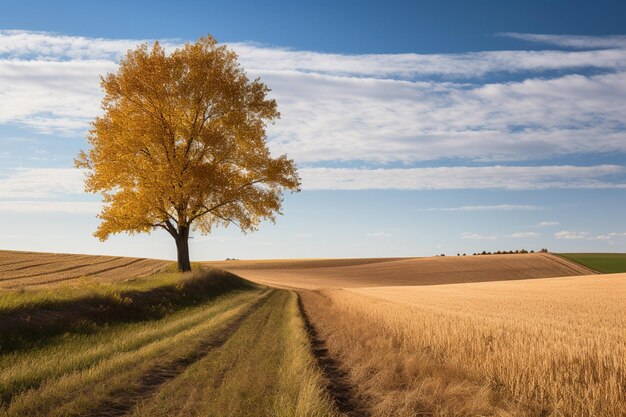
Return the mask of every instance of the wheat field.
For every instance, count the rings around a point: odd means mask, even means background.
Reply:
[[[371,416],[534,416],[541,417],[626,416],[626,274],[597,275],[587,268],[551,254],[526,254],[520,255],[353,260],[229,261],[219,265],[249,279],[276,286],[296,288],[302,300],[305,312],[331,356],[337,360],[348,377],[358,403],[363,404]]]
[[[307,312],[327,339],[328,345],[343,361],[364,401],[368,401],[376,416],[432,415],[437,416],[472,415],[525,416],[625,416],[626,409],[626,273],[607,276],[593,276],[413,287],[389,287],[310,291],[302,293]]]

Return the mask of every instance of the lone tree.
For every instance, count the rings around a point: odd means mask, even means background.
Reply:
[[[157,41],[150,50],[145,44],[130,52],[122,59],[117,73],[100,78],[104,94],[102,102],[103,116],[95,118],[87,138],[91,148],[78,154],[75,165],[86,170],[85,190],[103,195],[104,208],[98,216],[102,221],[94,235],[104,241],[112,234],[127,232],[131,234],[153,231],[158,228],[165,229],[176,241],[179,271],[191,270],[188,241],[191,228],[207,235],[214,227],[235,224],[244,232],[256,230],[262,220],[267,219],[273,222],[280,211],[284,190],[299,191],[300,181],[294,162],[285,155],[272,159],[266,143],[266,125],[280,117],[275,100],[267,98],[268,88],[258,79],[250,81],[237,61],[237,55],[208,36],[167,54]]]

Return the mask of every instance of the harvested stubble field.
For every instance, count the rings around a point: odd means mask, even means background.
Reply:
[[[233,270],[245,277],[284,286],[305,287],[299,291],[307,315],[329,355],[339,362],[356,401],[374,416],[626,416],[626,275],[582,275],[590,270],[551,255],[537,254],[402,260],[379,260],[332,267],[319,260],[301,268],[293,261],[282,271],[276,269],[279,263],[267,261],[273,267],[264,270],[262,261],[256,263],[235,261]],[[558,278],[541,278],[543,275],[578,275]]]
[[[40,253],[34,252],[0,251],[0,288],[16,288],[34,286],[46,286],[85,279],[101,282],[111,282],[141,276],[146,276],[160,271],[171,262],[152,259],[104,256]]]
[[[390,286],[409,286],[511,280],[593,274],[593,270],[550,254],[507,255],[451,257],[343,259],[231,261],[210,262],[209,265],[227,270],[247,278],[270,285],[310,289],[321,288],[344,288]]]

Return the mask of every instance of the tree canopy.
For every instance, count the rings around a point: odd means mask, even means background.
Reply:
[[[239,64],[235,53],[208,36],[186,45],[168,54],[157,41],[150,49],[146,43],[127,53],[120,63],[118,71],[101,78],[104,95],[102,102],[103,115],[95,119],[87,138],[91,148],[86,152],[81,151],[76,160],[76,167],[86,169],[85,190],[103,194],[104,208],[98,216],[102,221],[94,236],[102,240],[119,232],[139,233],[161,228],[170,233],[177,242],[179,269],[190,270],[187,239],[192,228],[206,234],[218,226],[236,225],[244,232],[255,230],[263,219],[274,221],[281,208],[284,190],[299,191],[300,181],[294,162],[285,155],[273,159],[266,143],[266,126],[279,118],[276,101],[267,97],[269,88],[258,79],[249,80]]]

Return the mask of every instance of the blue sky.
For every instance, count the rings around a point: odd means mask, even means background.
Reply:
[[[157,232],[149,236],[116,236],[103,244],[90,235],[97,228],[98,197],[82,193],[81,173],[72,168],[73,157],[86,145],[84,138],[90,120],[99,113],[99,75],[114,71],[122,54],[139,43],[158,39],[170,49],[209,33],[235,50],[248,73],[268,83],[284,117],[268,130],[269,145],[275,154],[286,153],[297,161],[303,180],[303,192],[286,196],[283,213],[276,225],[263,224],[258,232],[244,236],[234,229],[219,230],[209,236],[195,236],[190,245],[193,259],[319,257],[414,256],[543,247],[556,251],[626,251],[626,105],[626,34],[621,17],[626,15],[624,2],[541,1],[321,2],[79,2],[4,1],[0,3],[0,249],[112,254],[172,258],[175,246],[168,234]]]

